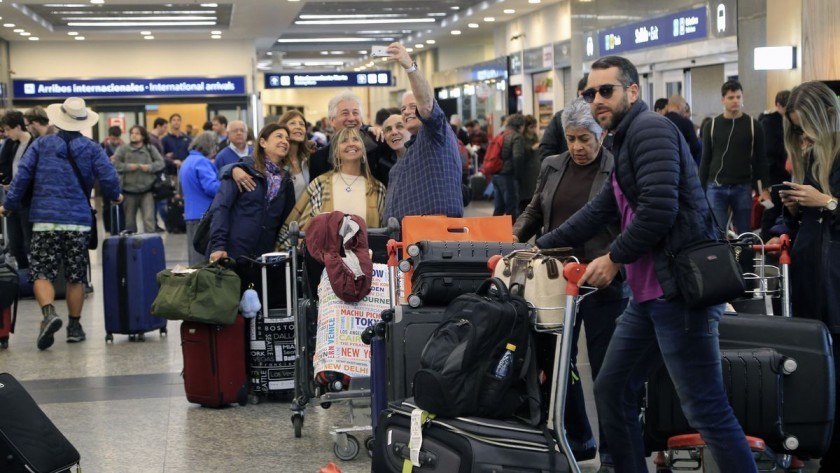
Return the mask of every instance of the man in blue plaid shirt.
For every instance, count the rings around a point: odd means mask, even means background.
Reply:
[[[412,89],[403,96],[401,111],[406,129],[413,135],[406,145],[406,153],[391,169],[386,197],[384,218],[395,217],[400,220],[407,215],[445,215],[451,217],[462,217],[464,210],[461,183],[462,166],[456,137],[444,113],[435,100],[429,83],[418,70],[416,65],[402,44],[395,42],[388,46],[389,60],[398,62],[406,71]]]

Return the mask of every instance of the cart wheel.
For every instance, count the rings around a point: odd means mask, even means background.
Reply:
[[[245,406],[248,402],[249,397],[249,393],[247,384],[243,384],[245,385],[241,386],[237,393],[236,401],[239,406]]]
[[[368,436],[365,440],[365,446],[367,450],[368,456],[373,459],[374,451],[375,441],[373,436]]]
[[[131,342],[135,342],[136,340],[136,335],[134,334],[129,334],[129,341]]]
[[[349,461],[354,459],[358,455],[360,448],[359,442],[354,436],[347,435],[347,443],[346,448],[341,448],[339,442],[335,442],[334,447],[334,452],[337,458],[344,461]]]
[[[141,333],[137,335],[137,341],[140,342],[145,342],[146,340],[145,333]]]
[[[107,344],[109,342],[113,343],[114,338],[112,333],[107,333],[105,339]]]
[[[304,420],[303,416],[298,414],[294,414],[291,418],[292,424],[293,422],[294,434],[295,438],[301,438],[302,434],[302,429]]]
[[[168,332],[168,329],[165,327],[164,327],[160,329],[160,335],[163,336],[167,336]]]
[[[328,409],[331,407],[332,403],[330,402],[324,402],[320,404],[323,409]]]

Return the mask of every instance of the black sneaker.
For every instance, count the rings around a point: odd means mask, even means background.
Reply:
[[[75,343],[83,341],[86,339],[86,335],[79,322],[70,322],[67,327],[67,343]]]
[[[37,346],[39,350],[45,350],[53,345],[54,341],[54,333],[62,327],[62,320],[55,314],[51,314],[41,322],[41,329],[37,341]]]

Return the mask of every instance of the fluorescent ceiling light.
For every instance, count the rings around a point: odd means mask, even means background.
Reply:
[[[281,38],[276,41],[279,43],[321,43],[344,42],[364,42],[379,41],[380,38],[337,37],[335,38]],[[385,39],[380,39],[384,41]]]
[[[428,13],[427,16],[436,17],[443,17],[447,15],[448,14],[444,13],[440,12],[442,13]]]
[[[451,33],[451,35],[460,35],[462,32],[459,30],[453,30],[449,33]]]
[[[470,28],[479,28],[479,24],[475,23],[469,23],[468,26]]]
[[[13,30],[15,33],[19,33],[25,31],[24,29],[17,29]]]
[[[151,40],[155,39],[155,37],[151,35],[148,35],[144,36],[144,39],[147,40]]]
[[[200,4],[201,7],[210,8],[214,8],[218,7],[218,4],[216,3],[204,3]]]
[[[9,28],[14,28],[16,25],[12,23],[6,23],[2,26]]]
[[[220,39],[223,37],[220,35],[211,35],[211,39]]]
[[[90,3],[93,4],[103,4],[105,3],[104,0],[90,0]]]
[[[39,39],[39,37],[29,37],[28,39],[31,41],[38,41]]]
[[[528,0],[528,3],[531,4],[540,4],[541,2],[541,0]]]
[[[330,51],[329,54],[334,55],[340,55],[345,54],[345,51]]]
[[[85,37],[83,36],[76,36],[75,35],[74,40],[78,40],[81,41],[85,40]]]
[[[30,36],[31,36],[31,33],[25,31],[18,34],[20,34],[20,35],[25,37]]]
[[[503,12],[506,14],[514,14],[516,11],[513,9],[505,9]]]
[[[485,17],[484,20],[486,22],[494,22],[495,20],[495,18],[493,17]]]
[[[80,33],[73,31],[71,31],[66,33],[70,36],[76,36]]]
[[[433,39],[427,39],[426,42],[428,44],[434,44],[437,42]]]
[[[393,19],[356,19],[334,20],[301,20],[295,21],[295,25],[352,25],[356,24],[360,25],[371,24],[393,24],[397,23],[401,24],[406,23],[432,23],[436,21],[434,18],[395,18]]]
[[[218,35],[222,34],[222,32],[218,30],[214,30],[209,33],[214,34],[220,34]]]
[[[116,21],[121,22],[144,21],[163,21],[167,20],[182,21],[214,21],[218,18],[214,16],[191,16],[187,15],[173,16],[149,15],[144,15],[142,16],[122,16],[88,17],[80,18],[86,21],[96,22],[101,21]]]
[[[327,55],[330,53],[327,51],[321,51],[320,54],[323,55]]]
[[[788,70],[796,68],[796,48],[793,46],[782,46],[780,47],[758,47],[754,49],[754,70]]]
[[[406,14],[327,14],[323,15],[313,14],[304,14],[299,16],[300,19],[308,20],[313,19],[354,19],[377,18],[395,18],[406,17]]]
[[[425,45],[421,43],[417,43],[419,44],[415,44],[415,48],[420,49],[421,49],[425,47]]]
[[[159,21],[139,22],[83,22],[71,22],[67,24],[67,26],[74,27],[133,27],[156,26],[216,26],[216,21],[175,21],[163,22]]]
[[[414,49],[410,47],[408,47],[407,46],[406,51],[410,53],[414,51]]]
[[[141,31],[140,34],[143,35],[150,35],[153,33],[150,31]]]

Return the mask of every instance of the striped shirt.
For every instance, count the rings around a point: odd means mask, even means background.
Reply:
[[[401,221],[403,217],[413,215],[445,215],[451,217],[462,217],[464,211],[461,185],[462,173],[462,166],[456,137],[443,112],[435,100],[430,118],[417,117],[424,123],[417,133],[406,145],[405,155],[393,166],[389,174],[389,183],[386,195],[384,221],[391,217],[395,217]]]

